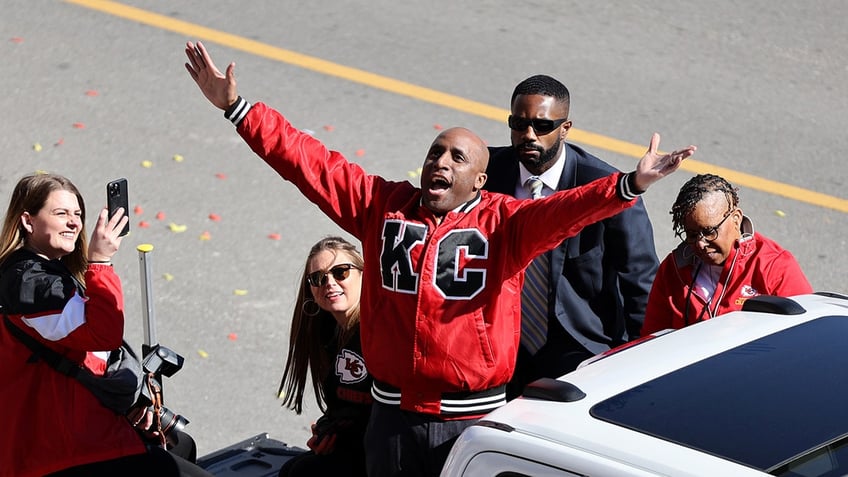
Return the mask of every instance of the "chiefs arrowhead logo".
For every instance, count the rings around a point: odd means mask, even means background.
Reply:
[[[356,383],[365,379],[368,375],[363,358],[357,354],[347,349],[342,349],[336,359],[335,372],[340,378],[341,383],[346,384]]]
[[[740,293],[741,296],[747,298],[753,297],[759,295],[759,292],[750,285],[744,285],[741,290]]]

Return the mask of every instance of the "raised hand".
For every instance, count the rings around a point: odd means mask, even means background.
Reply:
[[[120,232],[129,220],[124,209],[121,206],[110,220],[107,208],[103,208],[100,212],[94,229],[92,233],[88,250],[90,261],[109,261],[119,248],[123,237],[120,236]]]
[[[697,148],[693,145],[680,149],[668,154],[660,155],[658,152],[660,137],[659,133],[654,133],[651,138],[648,149],[637,165],[634,175],[634,184],[639,191],[645,191],[654,183],[677,170],[683,160],[693,155]]]
[[[225,110],[238,99],[237,86],[234,74],[235,62],[228,64],[225,75],[216,67],[204,45],[198,41],[196,45],[189,41],[186,45],[185,51],[189,61],[185,65],[186,69],[209,101],[218,108]]]

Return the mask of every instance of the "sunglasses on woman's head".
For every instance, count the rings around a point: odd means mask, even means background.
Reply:
[[[323,287],[328,281],[328,277],[331,273],[336,282],[340,282],[349,277],[351,269],[358,269],[354,264],[340,264],[330,268],[327,272],[317,271],[307,274],[306,279],[309,285],[313,287]]]

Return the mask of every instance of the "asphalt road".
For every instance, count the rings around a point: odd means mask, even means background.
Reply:
[[[337,228],[250,152],[218,110],[203,98],[183,67],[185,41],[202,39],[220,66],[234,60],[241,94],[252,101],[265,101],[374,174],[414,182],[428,146],[441,127],[465,125],[492,144],[507,144],[506,110],[514,84],[532,74],[547,73],[565,82],[572,92],[572,140],[620,168],[631,170],[653,131],[661,132],[663,150],[696,143],[700,150],[681,172],[653,187],[646,196],[661,258],[674,246],[668,211],[680,185],[698,171],[718,171],[740,187],[741,205],[759,230],[794,252],[816,290],[847,292],[846,164],[848,112],[847,3],[836,0],[796,3],[765,1],[528,1],[335,2],[103,1],[4,0],[0,2],[0,109],[2,113],[0,192],[5,204],[17,178],[36,169],[69,175],[83,191],[91,210],[105,205],[105,182],[118,177],[129,178],[133,230],[115,260],[126,291],[127,334],[134,343],[142,341],[141,301],[137,244],[152,243],[153,292],[158,340],[186,357],[185,368],[165,383],[166,405],[188,418],[202,455],[260,432],[302,447],[318,411],[312,402],[301,417],[281,408],[275,395],[286,352],[293,298],[308,246]]]

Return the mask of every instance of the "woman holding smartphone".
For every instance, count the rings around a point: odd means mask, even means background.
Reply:
[[[282,395],[286,406],[300,414],[308,369],[311,375],[312,387],[320,408],[324,413],[312,427],[313,436],[306,443],[310,451],[290,459],[279,472],[281,477],[324,475],[365,476],[365,464],[363,439],[371,408],[371,379],[362,357],[359,330],[360,296],[363,265],[363,258],[354,245],[339,237],[326,237],[314,245],[308,254],[292,319],[289,348],[284,372],[278,392]]]
[[[121,346],[124,328],[122,285],[110,262],[121,243],[120,233],[129,220],[124,209],[110,218],[106,208],[101,209],[89,244],[86,237],[84,201],[76,186],[65,177],[54,174],[33,174],[21,178],[13,191],[0,234],[0,304],[4,316],[0,331],[0,409],[4,409],[5,429],[0,435],[0,476],[110,476],[114,475],[205,476],[212,475],[159,447],[149,447],[127,418],[103,406],[81,382],[59,372],[41,359],[35,359],[29,348],[9,331],[11,326],[17,327],[45,346],[99,375],[105,373],[108,351]]]

